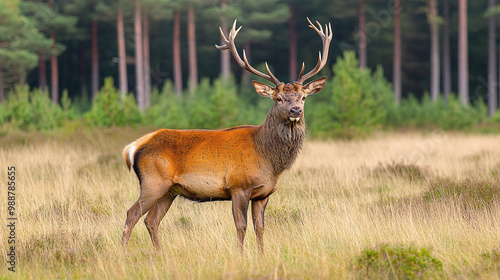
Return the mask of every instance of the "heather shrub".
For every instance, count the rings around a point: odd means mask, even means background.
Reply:
[[[456,201],[463,209],[482,209],[493,204],[500,201],[500,183],[499,181],[474,178],[467,178],[462,180],[445,178],[440,178],[429,183],[429,187],[427,191],[422,194],[423,200],[427,202],[434,201]]]
[[[442,278],[443,272],[442,262],[438,259],[432,256],[431,252],[427,248],[410,245],[393,245],[382,243],[374,247],[363,250],[355,260],[353,266],[356,278],[365,279],[429,279]]]
[[[492,271],[497,273],[497,275],[500,275],[500,247],[487,252],[482,254],[482,259],[483,269],[487,270],[488,271]]]
[[[276,224],[295,223],[302,224],[304,220],[303,213],[303,211],[298,209],[290,209],[283,206],[278,208],[269,207],[266,212],[266,221],[271,224]]]
[[[422,180],[426,178],[426,171],[422,168],[416,165],[402,162],[392,161],[391,163],[385,164],[379,163],[377,167],[374,168],[373,173],[376,177],[396,177],[403,178],[410,181]]]

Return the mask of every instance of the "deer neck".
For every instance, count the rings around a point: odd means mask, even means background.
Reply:
[[[261,125],[256,137],[256,143],[259,151],[272,165],[275,175],[279,175],[285,170],[290,168],[295,161],[301,149],[306,136],[305,133],[306,126],[303,116],[298,122],[291,122],[281,117],[275,103],[269,112],[263,125]]]

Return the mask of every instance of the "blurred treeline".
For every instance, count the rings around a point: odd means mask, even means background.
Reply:
[[[307,25],[306,16],[323,24],[331,22],[334,34],[329,62],[322,72],[331,78],[322,93],[309,99],[306,112],[312,135],[321,136],[353,136],[366,134],[378,127],[439,127],[447,129],[468,129],[480,126],[486,130],[500,118],[496,114],[498,90],[491,91],[492,74],[490,46],[497,9],[494,1],[465,1],[468,36],[467,103],[452,93],[459,91],[459,27],[459,2],[444,0],[415,0],[411,1],[387,0],[332,1],[256,0],[195,0],[185,1],[163,0],[125,0],[121,1],[97,0],[1,0],[0,8],[0,123],[4,129],[49,129],[77,123],[102,126],[148,124],[160,127],[185,128],[217,128],[246,123],[260,124],[272,103],[257,96],[249,82],[253,77],[239,68],[231,57],[224,59],[214,45],[220,43],[219,25],[226,33],[236,18],[243,27],[235,41],[240,52],[244,49],[252,64],[261,70],[266,60],[281,81],[294,81],[303,60],[308,71],[315,66],[322,41]],[[432,26],[438,27],[438,65],[431,63],[435,50],[431,45]],[[451,81],[438,84],[438,93],[430,87],[435,84],[431,77],[438,70]],[[394,82],[401,85],[401,99],[395,93]],[[401,56],[395,55],[397,37],[400,41]],[[397,59],[401,65],[400,70],[394,65]],[[487,118],[488,104],[491,118]]]
[[[82,102],[71,102],[65,90],[60,104],[54,104],[50,99],[47,91],[37,89],[30,91],[28,86],[16,86],[5,102],[0,104],[0,121],[1,135],[14,130],[39,130],[43,131],[61,128],[67,133],[90,127],[135,126],[142,125],[171,128],[196,128],[217,129],[243,124],[259,124],[263,122],[272,101],[266,98],[252,98],[257,94],[247,95],[241,94],[233,78],[226,80],[218,78],[211,83],[208,78],[203,78],[193,95],[174,95],[174,84],[168,80],[162,88],[153,88],[151,95],[152,106],[143,113],[139,110],[134,97],[129,94],[120,99],[119,89],[114,86],[113,78],[109,77],[105,81],[90,108],[82,108]],[[431,101],[428,95],[420,101],[412,96],[397,105],[392,94],[391,85],[384,77],[381,66],[374,71],[360,69],[354,52],[346,51],[344,57],[338,59],[332,70],[334,74],[332,81],[326,85],[323,91],[307,100],[306,118],[309,124],[309,134],[315,137],[326,138],[332,137],[353,138],[366,136],[376,129],[393,129],[408,128],[458,130],[478,132],[500,132],[500,113],[488,119],[486,105],[481,101],[472,106],[465,106],[456,98],[451,96],[446,103],[441,97],[438,101]]]

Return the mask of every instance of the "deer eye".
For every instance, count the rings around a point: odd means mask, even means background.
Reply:
[[[277,99],[278,102],[282,102],[282,100],[279,96]]]
[[[304,95],[302,98],[302,101],[305,101],[306,99],[306,97]]]

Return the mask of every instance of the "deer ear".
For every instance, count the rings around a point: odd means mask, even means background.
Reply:
[[[322,77],[322,78],[312,81],[303,86],[303,90],[305,94],[312,95],[313,95],[321,91],[323,88],[325,84],[327,77]]]
[[[255,81],[252,81],[253,86],[254,85],[256,92],[260,95],[264,97],[268,97],[273,98],[275,92],[275,88],[263,83]]]

